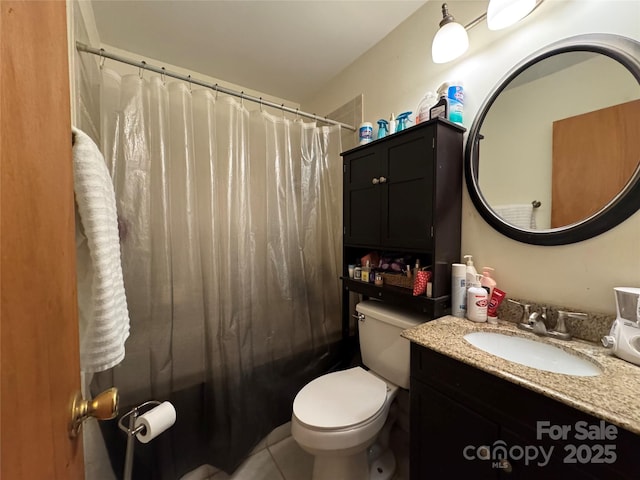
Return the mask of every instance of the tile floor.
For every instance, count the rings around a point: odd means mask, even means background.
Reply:
[[[180,480],[310,480],[313,466],[313,457],[301,449],[290,435],[290,422],[275,429],[255,448],[251,454],[231,476],[209,465],[204,465],[193,471],[183,476]],[[408,439],[406,433],[399,428],[393,428],[391,435],[390,443],[398,462],[398,466],[394,480],[408,480]]]

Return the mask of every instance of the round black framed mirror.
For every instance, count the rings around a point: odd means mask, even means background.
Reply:
[[[517,241],[537,245],[560,245],[578,242],[598,235],[621,223],[640,208],[640,41],[609,34],[587,34],[565,39],[544,48],[516,65],[493,90],[481,106],[470,129],[465,151],[465,177],[470,197],[482,217],[497,231]]]

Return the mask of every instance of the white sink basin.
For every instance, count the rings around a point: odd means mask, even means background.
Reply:
[[[540,370],[576,376],[596,376],[602,373],[600,368],[592,362],[588,360],[546,343],[520,337],[491,332],[473,332],[462,337],[472,345],[488,353],[513,362]]]

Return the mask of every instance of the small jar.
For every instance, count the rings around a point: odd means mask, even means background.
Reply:
[[[381,273],[376,273],[375,276],[375,285],[378,286],[383,286],[383,278]]]
[[[354,270],[354,279],[357,280],[361,280],[362,276],[362,269],[360,266],[356,266]]]
[[[348,265],[348,270],[349,278],[352,278],[353,280],[355,273],[355,265],[351,264],[352,265]]]

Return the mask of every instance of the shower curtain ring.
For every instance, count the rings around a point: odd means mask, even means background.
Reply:
[[[142,79],[143,79],[143,71],[146,67],[146,63],[143,59],[141,62],[141,66],[139,68],[139,78]]]
[[[166,67],[161,67],[162,71],[161,76],[161,80],[163,85],[166,85],[165,68]]]
[[[263,112],[263,106],[262,97],[259,97],[260,112]]]
[[[219,91],[218,88],[218,84],[216,83],[214,87],[215,91],[215,100],[219,99],[218,98]]]
[[[283,120],[286,120],[285,114],[284,103],[282,103],[281,106],[282,116]]]
[[[106,57],[104,57],[104,53],[105,51],[102,47],[100,50],[100,59],[99,68],[102,70],[104,66],[106,59]]]
[[[296,118],[294,119],[299,120],[299,108],[296,108]]]
[[[244,107],[244,91],[241,91],[240,95],[241,101],[241,107]]]
[[[189,92],[192,93],[192,86],[191,79],[191,75],[188,75],[188,80]]]

